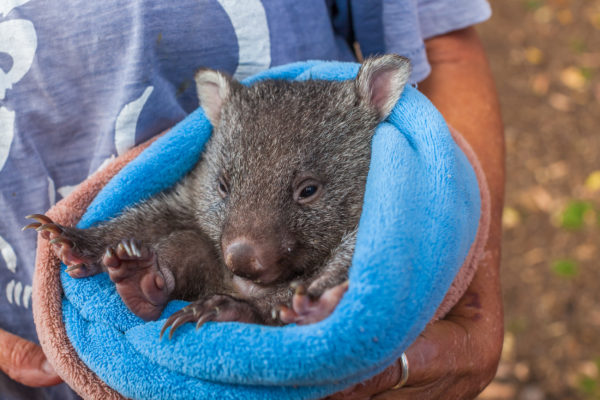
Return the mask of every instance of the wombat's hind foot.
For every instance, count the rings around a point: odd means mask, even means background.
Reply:
[[[147,321],[157,319],[164,308],[174,287],[174,279],[172,273],[166,268],[161,269],[155,252],[135,239],[127,239],[122,241],[114,248],[108,247],[102,259],[111,280],[115,283],[117,291],[125,304],[133,313]]]
[[[206,299],[201,299],[186,306],[169,317],[162,328],[160,338],[170,326],[169,339],[171,339],[176,329],[180,326],[188,322],[196,322],[196,330],[206,322],[213,321],[225,322],[226,321],[234,321],[250,323],[262,323],[262,320],[253,306],[246,302],[227,295],[214,295]]]
[[[67,266],[66,272],[73,278],[81,278],[97,274],[102,271],[100,266],[85,257],[78,251],[76,243],[68,235],[67,228],[55,223],[47,216],[40,214],[33,214],[26,217],[38,221],[27,225],[22,230],[32,228],[39,232],[43,238],[49,240],[57,257]]]
[[[328,289],[321,294],[312,293],[301,284],[293,284],[295,291],[292,301],[292,307],[281,306],[279,310],[279,317],[282,322],[286,324],[295,323],[299,325],[309,324],[318,322],[324,319],[331,314],[347,290],[349,282],[345,281],[344,283]]]

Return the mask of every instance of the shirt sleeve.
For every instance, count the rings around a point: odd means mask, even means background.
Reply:
[[[418,5],[419,20],[423,39],[427,39],[436,36],[477,24],[486,20],[491,16],[491,9],[489,3],[485,0],[419,0]]]
[[[352,26],[353,37],[359,44],[364,57],[372,55],[387,53],[395,53],[410,58],[412,65],[411,83],[416,83],[426,78],[431,70],[426,54],[424,41],[429,38],[473,25],[484,21],[490,17],[491,9],[487,0],[348,0],[336,2],[339,4],[343,3],[350,9],[349,22]]]

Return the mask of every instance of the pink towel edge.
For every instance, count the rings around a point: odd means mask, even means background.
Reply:
[[[32,308],[34,320],[40,344],[47,358],[62,379],[84,399],[123,399],[125,398],[105,383],[83,363],[72,346],[66,332],[62,317],[62,288],[60,280],[59,260],[55,257],[47,240],[38,237],[38,242],[36,254],[36,266],[33,278]],[[98,193],[108,182],[114,176],[129,162],[142,152],[154,139],[130,150],[84,181],[69,195],[50,209],[46,214],[57,223],[68,226],[72,226],[76,224],[84,213],[91,202]]]
[[[466,258],[458,273],[440,305],[437,310],[432,321],[443,319],[457,302],[460,300],[468,288],[477,270],[477,267],[484,253],[485,246],[488,240],[491,217],[491,202],[489,189],[486,178],[480,163],[475,153],[467,142],[459,132],[452,127],[449,127],[453,138],[468,159],[475,173],[479,185],[481,206],[479,223],[475,239],[471,246]]]

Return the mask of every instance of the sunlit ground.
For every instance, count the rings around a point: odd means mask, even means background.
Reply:
[[[502,358],[496,379],[479,399],[559,400],[576,399],[600,399],[600,209],[600,0],[491,0],[494,18],[480,27],[500,92],[506,131],[508,181],[503,222],[505,232],[502,264],[506,333]]]

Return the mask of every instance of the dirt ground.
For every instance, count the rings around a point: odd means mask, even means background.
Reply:
[[[506,133],[507,175],[502,272],[506,333],[502,359],[495,381],[480,395],[479,399],[560,400],[577,399],[600,400],[600,231],[600,0],[492,0],[493,18],[480,26],[480,32],[489,55],[502,103]]]

